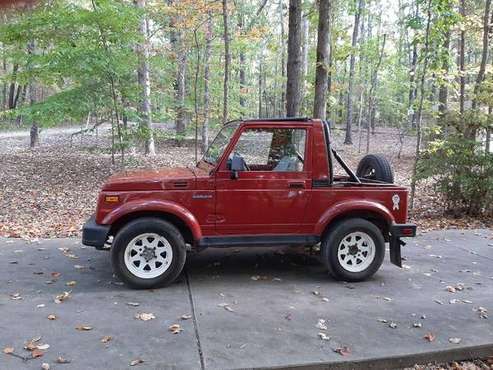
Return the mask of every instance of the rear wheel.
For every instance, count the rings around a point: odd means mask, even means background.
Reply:
[[[341,221],[332,227],[327,234],[322,243],[322,254],[323,260],[332,276],[339,280],[352,281],[362,281],[372,276],[380,267],[383,261],[385,250],[385,242],[382,234],[379,228],[372,223],[364,219],[358,218],[354,218]]]
[[[157,287],[168,285],[176,279],[182,270],[186,259],[186,250],[185,243],[181,234],[171,223],[155,218],[142,218],[133,221],[124,226],[117,234],[112,244],[111,251],[112,264],[115,274],[125,283],[133,288],[141,289]]]
[[[357,177],[367,179],[381,181],[388,183],[394,183],[394,176],[392,168],[388,160],[384,156],[380,155],[373,154],[369,154],[362,158],[358,165],[356,173]]]

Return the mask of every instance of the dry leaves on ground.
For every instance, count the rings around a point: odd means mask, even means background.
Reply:
[[[144,360],[139,358],[137,359],[135,359],[131,361],[129,365],[132,366],[134,366],[144,363]]]
[[[3,349],[3,353],[6,354],[10,354],[14,353],[14,348],[12,347],[6,347]]]
[[[102,343],[107,343],[111,341],[112,340],[112,336],[104,336],[101,340]]]
[[[79,331],[89,331],[93,329],[93,327],[92,326],[84,325],[80,325],[75,328],[75,329]]]
[[[430,332],[426,334],[423,338],[428,341],[431,342],[433,342],[436,338],[436,336],[432,333]]]
[[[182,330],[183,332],[183,330],[179,324],[174,324],[168,327],[169,331],[173,333],[174,334],[179,334]]]
[[[67,300],[71,297],[71,291],[66,291],[60,294],[55,297],[54,302],[57,304],[59,304]]]
[[[156,318],[154,314],[152,313],[139,313],[134,316],[135,318],[140,320],[145,321],[151,320]]]

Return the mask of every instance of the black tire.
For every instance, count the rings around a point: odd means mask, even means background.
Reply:
[[[157,218],[147,217],[143,217],[130,222],[120,229],[115,237],[111,247],[111,259],[114,272],[118,278],[131,288],[140,289],[147,289],[166,286],[172,283],[180,274],[184,266],[186,258],[186,247],[185,242],[181,234],[177,228],[168,222]],[[171,247],[172,254],[171,261],[168,268],[164,272],[158,276],[150,278],[145,278],[137,276],[129,270],[125,263],[125,251],[129,243],[138,236],[147,233],[153,233],[165,238]]]
[[[394,174],[391,166],[388,160],[384,156],[375,154],[369,154],[362,158],[358,165],[356,175],[360,178],[368,179],[373,180],[382,181],[386,183],[394,183]]]
[[[365,280],[372,276],[380,267],[383,261],[385,253],[385,241],[381,231],[376,225],[364,219],[358,218],[353,218],[340,221],[330,228],[323,240],[321,245],[323,262],[324,262],[329,272],[335,279],[340,280],[354,282]],[[347,270],[339,260],[338,253],[339,247],[344,238],[348,237],[352,233],[357,232],[364,233],[370,237],[373,242],[375,250],[373,259],[364,270],[355,272]],[[358,253],[363,253],[358,249]]]

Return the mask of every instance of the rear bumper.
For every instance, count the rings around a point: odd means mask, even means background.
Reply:
[[[416,237],[416,225],[412,224],[392,224],[390,228],[390,237],[389,241],[390,257],[391,262],[399,267],[402,267],[401,246],[406,244],[399,238],[404,237]]]
[[[97,224],[95,220],[95,216],[93,214],[86,222],[83,227],[82,232],[82,244],[88,246],[92,246],[97,248],[95,249],[103,249],[107,239],[110,228],[110,225],[103,225]]]

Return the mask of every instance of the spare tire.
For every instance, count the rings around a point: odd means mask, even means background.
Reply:
[[[380,181],[387,183],[394,183],[394,176],[392,168],[388,160],[384,156],[380,155],[373,154],[369,154],[362,158],[358,165],[356,174],[358,178]]]

